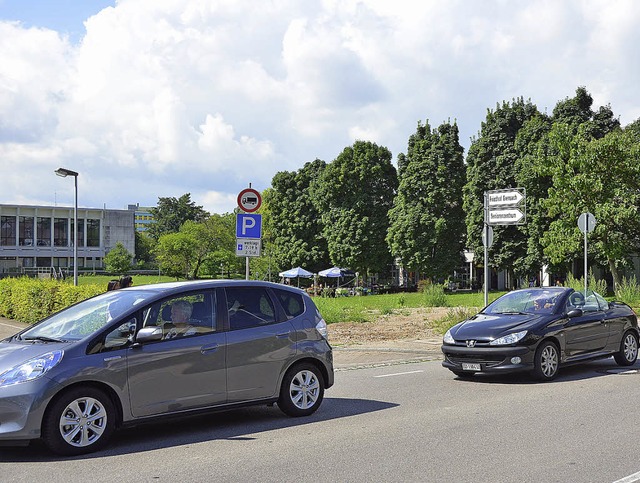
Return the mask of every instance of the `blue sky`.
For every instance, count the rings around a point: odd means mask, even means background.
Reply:
[[[83,23],[86,19],[107,7],[115,5],[115,0],[110,1],[104,0],[0,0],[0,19],[19,21],[26,27],[45,27],[68,35],[70,40],[75,43],[80,40],[85,33],[85,29]]]
[[[278,171],[296,170],[315,158],[330,162],[358,139],[388,147],[395,162],[419,123],[428,121],[433,129],[446,121],[457,122],[465,154],[490,109],[518,97],[529,99],[542,111],[550,113],[558,101],[574,95],[577,87],[584,86],[594,99],[594,109],[608,104],[624,126],[640,117],[640,60],[636,47],[640,42],[640,2],[635,0],[335,0],[284,0],[261,2],[254,0],[0,0],[0,204],[73,205],[73,190],[68,181],[53,174],[59,166],[79,172],[79,206],[126,209],[127,204],[156,205],[158,198],[191,194],[193,200],[212,213],[232,212],[239,192],[250,184],[262,192]]]

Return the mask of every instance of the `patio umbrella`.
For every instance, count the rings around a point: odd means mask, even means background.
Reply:
[[[335,266],[328,269],[323,270],[319,272],[319,275],[324,277],[333,278],[338,278],[336,287],[339,287],[339,278],[344,275],[343,274],[344,270],[338,267],[335,267]]]
[[[299,277],[309,278],[313,276],[313,273],[306,270],[300,267],[296,267],[279,273],[280,276],[286,278],[298,278],[298,287],[299,285]]]

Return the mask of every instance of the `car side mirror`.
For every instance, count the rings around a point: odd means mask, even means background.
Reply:
[[[568,318],[572,318],[581,317],[583,314],[583,310],[579,308],[576,308],[571,310],[566,314]]]
[[[164,334],[162,327],[152,326],[154,327],[145,327],[140,330],[137,334],[135,340],[136,343],[141,343],[162,340]]]

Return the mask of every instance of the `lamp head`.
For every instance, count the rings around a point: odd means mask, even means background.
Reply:
[[[61,177],[65,177],[70,176],[77,177],[78,173],[74,171],[68,169],[62,168],[58,168],[60,169],[55,170],[55,174]]]

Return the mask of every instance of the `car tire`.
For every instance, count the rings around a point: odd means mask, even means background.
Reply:
[[[558,374],[560,359],[559,349],[555,343],[551,341],[546,341],[541,343],[536,351],[534,362],[534,376],[541,381],[549,381],[554,379]]]
[[[287,371],[283,379],[278,400],[278,406],[284,413],[290,416],[297,417],[310,415],[316,411],[322,402],[324,393],[324,379],[318,368],[314,365],[309,363],[301,363],[293,366]]]
[[[638,336],[632,331],[627,331],[623,336],[619,351],[614,356],[616,363],[621,366],[628,366],[632,365],[636,362],[638,355]]]
[[[49,449],[55,453],[67,456],[84,454],[99,450],[108,442],[115,428],[115,416],[116,412],[112,401],[103,391],[92,387],[76,387],[64,393],[54,401],[52,405],[47,409],[42,426],[42,440]]]

